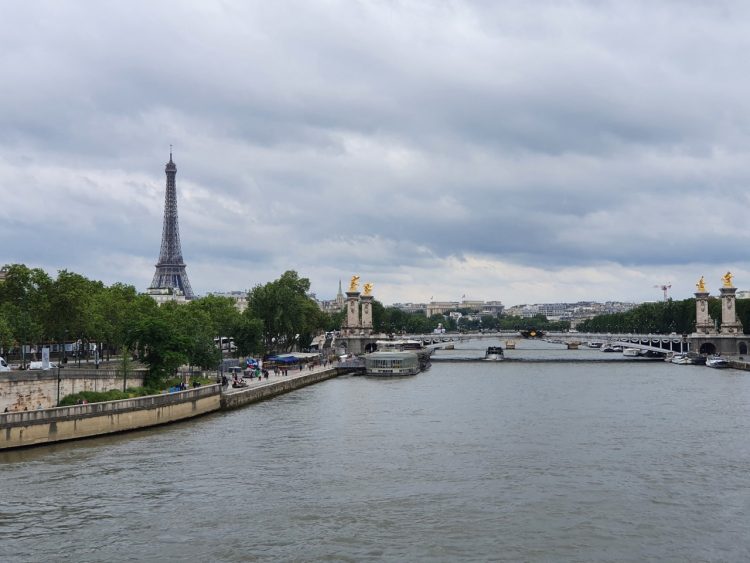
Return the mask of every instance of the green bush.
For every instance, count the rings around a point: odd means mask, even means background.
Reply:
[[[60,401],[60,406],[69,406],[74,405],[83,400],[89,403],[94,403],[112,401],[144,396],[154,394],[154,391],[144,388],[128,388],[125,392],[115,389],[103,392],[85,391],[66,396]],[[160,391],[156,391],[157,395]]]

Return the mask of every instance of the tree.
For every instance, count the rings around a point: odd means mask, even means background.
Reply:
[[[102,292],[105,286],[100,282],[93,282],[78,274],[63,270],[58,273],[57,279],[51,285],[49,289],[49,332],[48,336],[62,342],[66,334],[72,337],[85,341],[93,337],[95,323],[94,316],[93,301],[98,293]]]
[[[1,307],[0,308],[0,351],[6,352],[12,346],[13,340],[13,336],[10,324],[7,319]]]
[[[137,299],[138,294],[133,286],[117,283],[93,295],[91,306],[92,316],[92,333],[97,340],[106,343],[105,350],[108,355],[111,349],[119,350],[126,340],[126,332],[127,316],[129,312],[129,305]]]
[[[249,356],[254,355],[263,350],[263,322],[259,319],[253,317],[246,311],[241,316],[237,325],[233,331],[233,336],[237,351],[242,356]]]
[[[45,324],[49,308],[48,298],[51,279],[42,269],[30,269],[24,265],[15,264],[9,266],[6,271],[6,276],[0,287],[0,304],[2,304],[5,316],[14,339],[21,345],[35,343],[45,339],[48,335]]]
[[[254,287],[248,294],[248,315],[263,322],[263,343],[264,351],[290,351],[298,344],[305,345],[311,341],[315,332],[325,326],[326,316],[308,295],[310,284],[308,278],[299,278],[296,271],[287,271],[278,280]]]
[[[185,335],[181,334],[169,321],[167,316],[157,315],[140,319],[131,334],[135,339],[140,350],[142,360],[150,368],[143,384],[147,387],[156,387],[161,385],[166,378],[172,376],[180,365],[188,363],[188,349],[190,344]]]
[[[228,297],[214,296],[208,296],[191,301],[187,306],[188,308],[205,313],[207,317],[213,337],[232,336],[234,331],[239,323],[241,316],[240,312],[236,308],[234,300]]]

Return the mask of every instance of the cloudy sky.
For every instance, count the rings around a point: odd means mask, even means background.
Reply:
[[[375,297],[384,302],[499,298],[506,304],[583,300],[660,300],[659,284],[670,282],[674,298],[690,297],[701,274],[715,293],[723,273],[732,270],[738,288],[750,288],[748,210],[750,206],[750,6],[747,2],[430,0],[170,1],[0,1],[0,263],[21,262],[53,273],[63,268],[109,283],[124,281],[144,290],[150,283],[160,248],[165,184],[164,165],[174,144],[182,250],[194,292],[248,289],[293,268],[309,279],[319,298],[332,298],[353,273],[375,284]]]

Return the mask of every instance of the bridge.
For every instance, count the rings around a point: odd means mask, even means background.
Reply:
[[[590,342],[616,345],[660,353],[677,352],[681,353],[689,351],[689,343],[685,336],[674,334],[666,335],[662,334],[607,333],[547,332],[541,340],[568,345],[576,343],[583,344]],[[417,340],[428,346],[438,348],[451,343],[473,340],[490,339],[509,339],[523,339],[519,331],[495,331],[485,332],[407,334],[398,336],[398,338]]]
[[[375,351],[377,340],[397,340],[404,339],[420,341],[424,346],[436,349],[460,342],[476,340],[524,340],[523,336],[517,330],[507,330],[503,331],[482,332],[440,333],[380,334],[341,336],[336,338],[336,344],[343,347],[345,353],[360,354]],[[618,345],[663,353],[674,352],[687,352],[691,348],[688,339],[681,335],[614,333],[548,332],[540,340],[566,345],[570,348],[576,348],[579,344],[594,343]]]

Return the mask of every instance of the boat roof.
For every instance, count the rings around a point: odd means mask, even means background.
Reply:
[[[383,359],[412,357],[417,358],[417,353],[409,351],[391,350],[385,350],[383,351],[378,351],[370,353],[365,355],[366,358],[379,358]]]

